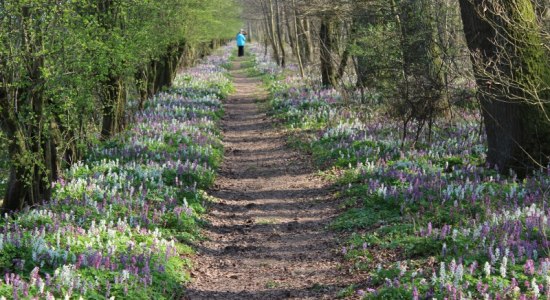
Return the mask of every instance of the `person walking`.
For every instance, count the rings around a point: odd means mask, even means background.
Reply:
[[[238,49],[238,56],[240,57],[244,56],[244,47],[246,43],[246,34],[243,29],[241,29],[236,38]]]

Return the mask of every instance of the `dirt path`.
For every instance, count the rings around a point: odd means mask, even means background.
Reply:
[[[207,240],[202,243],[195,258],[196,268],[193,272],[193,282],[187,291],[187,299],[334,299],[337,292],[348,284],[339,273],[339,259],[333,234],[325,229],[336,212],[328,185],[314,175],[314,169],[304,156],[288,148],[285,144],[285,135],[272,126],[271,122],[259,108],[256,102],[267,98],[259,79],[247,77],[237,60],[232,73],[235,78],[236,93],[225,102],[226,115],[223,123],[226,157],[217,182],[217,190],[211,194],[220,200],[211,209],[208,219],[211,225],[206,231]]]

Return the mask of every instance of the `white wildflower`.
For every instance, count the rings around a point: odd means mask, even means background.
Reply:
[[[61,248],[60,247],[60,232],[59,229],[56,233],[56,241],[57,249]]]
[[[491,267],[489,263],[490,262],[485,262],[484,268],[484,272],[487,278],[488,277],[491,275]]]
[[[507,256],[504,256],[502,259],[502,260],[500,268],[500,275],[504,278],[506,277],[507,269],[507,264],[508,260]]]
[[[461,264],[459,264],[456,268],[454,275],[454,286],[458,288],[461,281],[462,281],[464,272],[463,265]]]
[[[540,293],[540,291],[535,277],[533,277],[531,283],[532,288],[533,292],[533,294],[537,300]]]
[[[39,293],[42,294],[44,293],[45,283],[43,280],[39,280],[38,285]]]

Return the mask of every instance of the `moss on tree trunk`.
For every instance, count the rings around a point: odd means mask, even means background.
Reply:
[[[548,164],[550,152],[550,122],[548,114],[550,110],[550,68],[547,55],[544,50],[540,36],[540,28],[536,21],[535,9],[530,0],[502,0],[489,4],[481,0],[460,0],[461,12],[468,46],[471,52],[475,75],[479,91],[479,98],[483,113],[488,141],[488,149],[487,162],[497,167],[503,172],[513,169],[521,176],[527,175],[529,171]],[[494,13],[498,10],[499,14]]]

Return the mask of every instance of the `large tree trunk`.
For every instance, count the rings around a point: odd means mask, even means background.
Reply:
[[[549,161],[550,149],[550,123],[547,113],[550,109],[549,99],[550,69],[547,55],[542,46],[539,27],[535,21],[535,10],[530,0],[499,0],[491,3],[481,0],[460,0],[461,11],[467,43],[470,50],[479,93],[478,94],[483,113],[488,143],[487,162],[497,167],[503,172],[513,169],[521,176],[526,176],[531,169],[546,165]],[[494,13],[498,8],[499,14]]]

